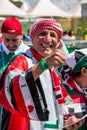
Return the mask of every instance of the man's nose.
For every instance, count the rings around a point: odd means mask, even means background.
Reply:
[[[51,37],[50,34],[47,34],[46,36],[46,40],[49,41],[51,41]]]
[[[11,41],[7,44],[11,47],[15,46],[14,45],[12,41]]]

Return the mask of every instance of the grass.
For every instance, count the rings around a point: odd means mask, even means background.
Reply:
[[[31,23],[32,22],[22,22],[23,30],[24,34],[27,34],[28,29],[30,29]]]

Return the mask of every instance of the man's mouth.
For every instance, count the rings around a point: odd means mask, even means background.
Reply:
[[[47,45],[41,44],[41,47],[45,49],[52,48],[54,46],[50,45]]]

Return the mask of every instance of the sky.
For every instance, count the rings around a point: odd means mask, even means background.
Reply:
[[[69,9],[79,2],[81,0],[50,0],[57,6],[58,6],[64,10],[68,10]],[[22,0],[20,1],[25,1],[29,3],[31,5],[32,5],[38,0]]]

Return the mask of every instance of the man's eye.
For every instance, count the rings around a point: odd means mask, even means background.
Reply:
[[[45,36],[46,34],[46,32],[42,32],[38,35],[41,36]]]
[[[5,38],[6,41],[9,42],[11,41],[16,42],[19,40],[17,39],[11,39]]]
[[[14,42],[18,41],[18,39],[12,39],[13,43]]]
[[[11,40],[7,38],[5,40],[8,42]]]
[[[52,36],[50,37],[55,37],[57,36],[53,33],[49,34]]]

